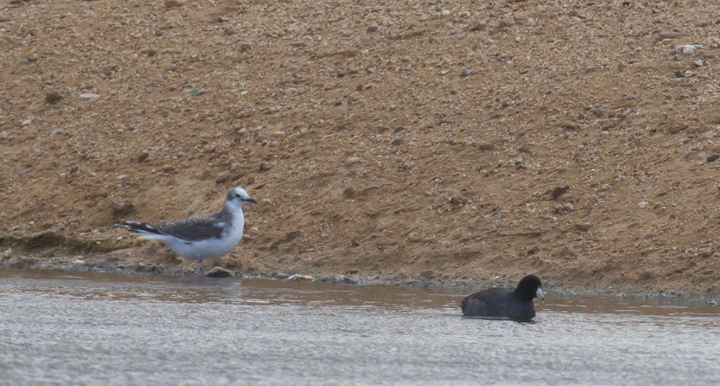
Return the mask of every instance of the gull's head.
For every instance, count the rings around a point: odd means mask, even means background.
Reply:
[[[239,187],[235,187],[229,191],[226,197],[225,201],[225,205],[230,205],[238,207],[242,207],[244,204],[251,203],[256,203],[256,200],[252,199],[245,190]]]

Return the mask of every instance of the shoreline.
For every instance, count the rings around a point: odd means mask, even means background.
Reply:
[[[171,263],[155,262],[140,258],[119,261],[115,258],[105,254],[43,257],[19,254],[9,258],[0,258],[0,269],[40,270],[128,275],[139,274],[155,276],[178,277],[194,277],[194,262],[178,257]],[[278,270],[270,272],[243,272],[242,270],[228,269],[237,275],[229,279],[263,279],[285,281],[311,281],[321,283],[370,286],[375,285],[433,289],[455,290],[470,294],[483,289],[497,287],[512,288],[517,284],[514,278],[498,276],[490,280],[481,278],[473,280],[467,280],[447,278],[425,278],[420,274],[414,277],[398,277],[398,275],[368,276],[357,274],[308,274],[291,270],[292,274]],[[670,288],[665,290],[643,289],[630,285],[615,285],[602,288],[586,286],[569,282],[562,284],[552,277],[546,279],[542,278],[544,285],[544,291],[551,296],[560,298],[575,297],[590,297],[604,299],[626,299],[681,302],[694,304],[703,303],[720,302],[720,293],[703,293]],[[223,267],[217,260],[212,267]],[[207,279],[228,279],[207,277]]]

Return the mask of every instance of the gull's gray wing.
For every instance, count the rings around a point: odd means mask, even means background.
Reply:
[[[220,238],[223,231],[225,229],[226,221],[222,219],[219,212],[216,213],[196,216],[169,222],[159,223],[149,223],[145,224],[145,228],[150,228],[161,234],[171,236],[188,241],[195,241],[212,238]]]

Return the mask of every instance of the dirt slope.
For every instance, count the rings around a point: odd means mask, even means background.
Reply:
[[[64,264],[83,264],[90,258],[108,265],[175,273],[192,271],[192,263],[181,261],[160,247],[112,228],[113,219],[167,220],[220,209],[223,195],[231,186],[244,186],[260,204],[246,207],[247,235],[239,247],[219,264],[250,274],[303,273],[319,276],[346,275],[369,279],[476,281],[506,274],[510,281],[532,271],[556,286],[686,291],[720,293],[718,159],[720,126],[718,82],[720,10],[714,2],[530,1],[493,2],[337,1],[97,1],[3,0],[0,4],[0,236],[6,266],[36,266],[65,255]]]

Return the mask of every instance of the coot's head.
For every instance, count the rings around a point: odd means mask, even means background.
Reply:
[[[531,300],[536,297],[540,298],[544,303],[545,299],[544,294],[542,290],[542,285],[540,280],[537,276],[533,275],[529,275],[522,278],[515,291],[522,299]]]

